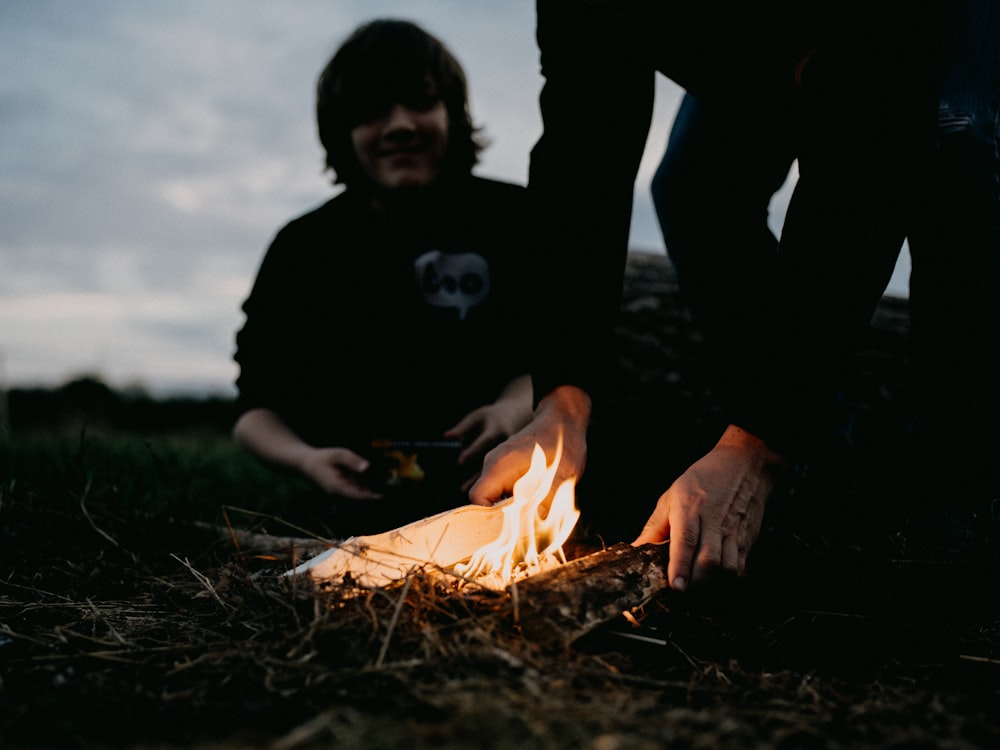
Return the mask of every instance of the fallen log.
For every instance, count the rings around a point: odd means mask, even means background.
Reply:
[[[515,604],[517,623],[526,636],[545,647],[567,647],[574,641],[625,612],[648,602],[658,593],[668,588],[667,576],[668,544],[634,546],[620,542],[601,551],[572,560],[564,565],[534,575],[509,585],[508,590]]]
[[[219,541],[231,542],[238,551],[248,554],[287,556],[295,560],[316,555],[330,548],[333,542],[316,538],[279,536],[201,522],[195,522],[195,527],[214,534]]]

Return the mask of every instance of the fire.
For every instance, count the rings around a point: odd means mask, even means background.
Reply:
[[[547,464],[544,451],[536,444],[528,471],[515,483],[512,497],[493,506],[464,505],[380,534],[349,538],[289,571],[287,575],[307,574],[315,581],[349,580],[358,587],[383,586],[402,579],[418,568],[443,570],[484,587],[502,591],[511,581],[553,568],[566,562],[562,547],[571,534],[580,514],[575,505],[575,478],[565,480],[554,494],[546,512],[544,505],[553,484],[563,449],[559,441],[552,464]]]
[[[554,481],[562,450],[561,440],[551,464],[547,463],[544,451],[536,444],[529,469],[514,485],[512,498],[499,507],[503,514],[502,529],[496,540],[479,548],[467,563],[455,566],[456,572],[484,587],[502,589],[515,578],[528,576],[557,566],[566,562],[562,547],[571,534],[580,515],[575,505],[575,478],[565,480],[557,489],[545,517],[541,516],[544,501],[548,495]]]

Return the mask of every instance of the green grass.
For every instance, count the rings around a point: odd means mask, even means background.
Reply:
[[[228,435],[208,430],[147,435],[117,432],[66,434],[38,431],[19,433],[0,431],[0,512],[15,508],[26,511],[78,512],[81,504],[97,506],[125,519],[151,519],[181,522],[223,522],[222,510],[226,505],[277,515],[292,506],[308,489],[303,481],[267,468],[234,443]]]

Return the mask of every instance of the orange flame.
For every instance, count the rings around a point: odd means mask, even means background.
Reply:
[[[457,566],[458,573],[488,588],[502,589],[516,577],[523,577],[555,567],[566,562],[562,547],[571,534],[580,515],[575,505],[575,478],[565,479],[556,491],[545,517],[541,518],[542,505],[553,485],[563,446],[560,440],[552,464],[547,464],[544,452],[536,443],[529,469],[514,485],[512,499],[504,503],[501,509],[504,515],[501,533],[495,541],[480,548],[466,564]]]

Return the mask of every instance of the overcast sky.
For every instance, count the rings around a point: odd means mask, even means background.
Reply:
[[[240,310],[264,251],[278,227],[333,195],[314,129],[315,79],[341,40],[361,22],[388,15],[416,21],[449,44],[468,74],[473,117],[492,141],[477,171],[482,175],[524,183],[530,149],[541,129],[536,100],[541,86],[534,35],[534,0],[174,0],[2,0],[0,8],[0,386],[55,385],[82,374],[96,374],[114,386],[139,385],[153,392],[234,392],[233,338],[243,319]],[[631,247],[663,252],[648,195],[648,182],[663,147],[681,92],[673,83],[660,78],[654,123],[637,185]],[[783,218],[787,189],[772,207],[775,222]],[[898,271],[890,291],[905,294],[905,277]]]

